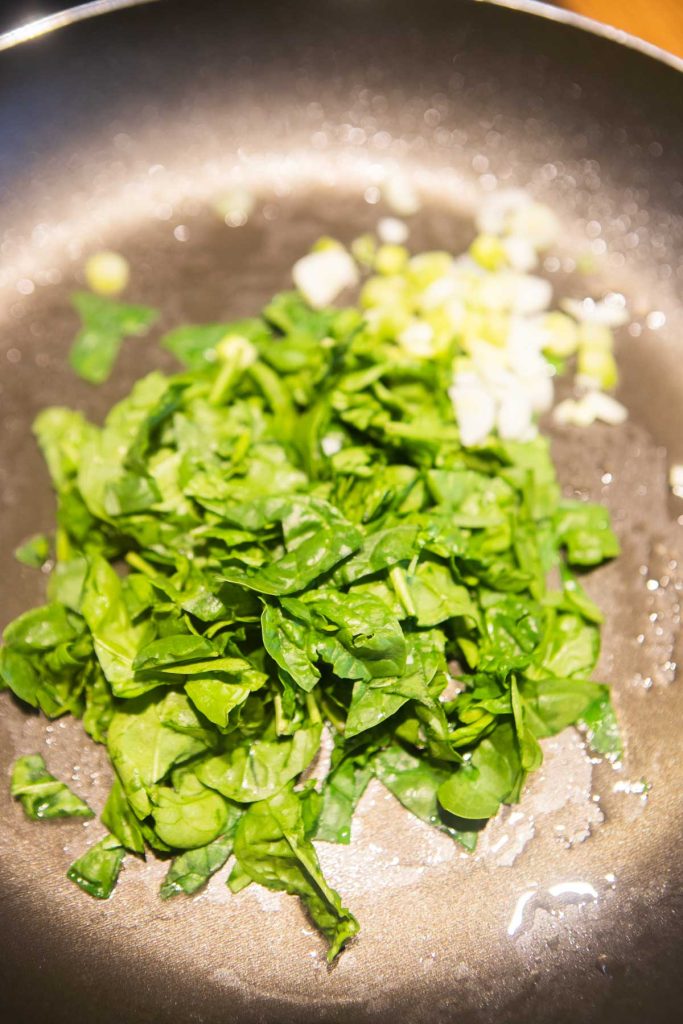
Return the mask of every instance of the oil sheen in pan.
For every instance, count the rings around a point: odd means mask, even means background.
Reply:
[[[293,900],[249,891],[229,898],[219,876],[199,899],[162,904],[155,893],[163,865],[131,864],[111,904],[94,905],[62,878],[67,862],[92,840],[88,828],[30,826],[2,794],[3,925],[15,936],[10,977],[20,1005],[10,1019],[62,1019],[87,1006],[93,1019],[223,1020],[228,1005],[237,1020],[541,1020],[626,1019],[656,977],[666,1021],[666,983],[657,962],[668,963],[678,937],[671,915],[678,887],[680,686],[674,682],[680,530],[666,484],[667,459],[680,459],[682,377],[677,365],[675,170],[664,98],[671,70],[652,69],[636,90],[627,83],[650,62],[599,40],[484,5],[427,3],[419,25],[405,6],[347,9],[342,21],[334,4],[307,5],[297,30],[273,5],[253,14],[218,12],[209,2],[193,5],[192,16],[170,0],[165,21],[142,9],[116,14],[106,41],[94,22],[69,31],[31,67],[52,77],[54,96],[24,107],[32,132],[3,108],[0,113],[14,133],[3,179],[6,217],[2,297],[2,527],[3,620],[40,598],[38,580],[12,563],[10,552],[19,539],[50,524],[49,488],[28,432],[32,415],[47,402],[77,403],[95,417],[160,357],[153,344],[128,349],[118,377],[96,393],[72,379],[64,359],[75,326],[66,301],[86,253],[106,243],[130,257],[137,297],[165,310],[162,326],[250,313],[288,280],[289,266],[321,232],[349,239],[380,217],[382,178],[399,167],[413,174],[424,204],[411,223],[411,246],[457,249],[466,243],[476,196],[510,183],[528,185],[557,208],[567,227],[563,245],[546,260],[545,271],[561,290],[577,288],[576,263],[589,252],[597,266],[585,289],[625,293],[635,317],[619,338],[623,400],[632,412],[627,427],[557,432],[554,449],[564,487],[608,503],[623,542],[623,557],[591,578],[593,592],[607,612],[601,675],[613,683],[627,744],[624,767],[590,763],[575,733],[548,743],[546,766],[521,805],[492,826],[480,855],[472,859],[409,819],[376,787],[364,799],[350,849],[322,849],[326,869],[364,924],[361,938],[329,972],[318,940]],[[44,750],[55,772],[77,777],[83,794],[99,803],[108,783],[104,763],[73,722],[45,725],[4,701],[0,729],[3,771],[18,751]],[[241,181],[259,198],[245,226],[229,228],[206,209],[209,200]],[[76,96],[59,68],[67,57],[92,87]],[[4,67],[3,90],[22,81],[22,69]],[[138,42],[154,27],[159,44],[152,56]],[[98,62],[84,55],[84,45],[97,39]],[[42,988],[29,982],[40,962]],[[187,54],[201,54],[190,74]]]

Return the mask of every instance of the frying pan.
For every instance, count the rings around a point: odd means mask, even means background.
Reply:
[[[626,426],[555,431],[554,451],[565,492],[604,501],[612,512],[624,554],[588,580],[607,615],[599,676],[611,682],[627,748],[622,765],[591,763],[577,733],[547,743],[545,766],[520,805],[493,825],[482,854],[469,858],[413,821],[382,791],[371,787],[357,816],[351,848],[321,848],[324,868],[364,925],[361,936],[332,969],[324,964],[322,945],[293,898],[249,890],[232,897],[218,875],[203,896],[164,904],[156,893],[163,865],[134,863],[126,869],[113,900],[97,905],[64,879],[66,867],[97,835],[98,824],[31,825],[0,786],[1,1019],[10,1022],[363,1022],[666,1022],[680,1019],[681,909],[681,685],[677,680],[682,503],[668,493],[667,466],[683,459],[681,337],[682,249],[681,64],[667,54],[534,3],[493,4],[460,0],[325,0],[242,4],[165,0],[161,3],[94,2],[56,21],[60,30],[16,45],[19,36],[0,39],[0,417],[0,617],[3,623],[42,598],[41,575],[17,566],[10,552],[26,536],[50,526],[53,510],[47,478],[29,431],[32,418],[44,404],[74,404],[96,419],[145,370],[172,365],[151,340],[128,346],[115,378],[97,391],[73,378],[64,359],[76,327],[68,302],[86,255],[107,245],[127,254],[133,269],[130,297],[162,308],[161,330],[176,324],[236,317],[252,312],[289,280],[289,267],[322,232],[349,240],[386,212],[379,186],[396,171],[409,175],[422,196],[422,210],[411,219],[411,246],[458,250],[472,237],[472,209],[493,188],[520,184],[556,208],[565,226],[562,241],[543,267],[561,295],[616,292],[626,295],[633,320],[619,337],[620,393],[631,414]],[[43,722],[3,696],[0,720],[1,778],[17,754],[40,749],[53,770],[99,807],[109,779],[106,762],[73,722]],[[228,227],[212,211],[212,202],[236,185],[249,187],[258,200],[246,226]]]

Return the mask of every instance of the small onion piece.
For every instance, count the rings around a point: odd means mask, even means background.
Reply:
[[[333,247],[310,253],[295,263],[292,272],[295,285],[313,308],[320,309],[334,301],[345,288],[354,286],[358,281],[358,269],[350,254],[341,247]]]
[[[581,300],[569,298],[564,299],[560,302],[561,308],[571,315],[580,323],[598,324],[607,327],[615,328],[627,323],[629,319],[629,314],[622,296],[606,296],[603,300],[597,301],[590,297]]]
[[[120,294],[127,286],[130,276],[130,270],[128,262],[121,254],[111,251],[103,251],[93,255],[86,261],[84,271],[87,284],[95,292],[103,296],[114,296]]]
[[[377,226],[377,235],[382,243],[397,245],[403,245],[407,240],[409,233],[409,229],[406,223],[402,220],[395,217],[386,217],[380,219]]]
[[[462,445],[468,447],[481,443],[494,429],[496,422],[496,404],[491,394],[474,379],[465,379],[467,375],[463,374],[456,379],[456,383],[448,390],[454,409],[460,432]]]
[[[381,189],[382,195],[385,201],[394,213],[400,217],[411,216],[418,212],[421,207],[420,200],[412,183],[406,175],[398,173],[388,177]]]
[[[679,464],[674,464],[670,467],[669,476],[669,481],[672,492],[676,497],[683,498],[683,465]]]

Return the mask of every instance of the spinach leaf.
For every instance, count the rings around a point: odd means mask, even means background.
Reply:
[[[609,757],[614,760],[619,758],[623,752],[622,743],[617,720],[607,687],[600,687],[600,692],[583,711],[579,718],[580,724],[586,728],[588,743],[595,752]]]
[[[145,625],[133,625],[124,600],[121,581],[112,566],[101,556],[92,556],[82,598],[82,613],[92,634],[95,651],[105,676],[111,685],[113,693],[119,697],[136,697],[159,685],[158,679],[148,682],[135,679],[134,663],[139,648],[144,642],[147,631]]]
[[[438,799],[442,808],[459,818],[470,820],[488,819],[496,814],[501,804],[510,798],[520,783],[522,768],[512,725],[502,722],[493,732],[479,743],[472,756],[471,762],[456,769],[438,789]]]
[[[520,691],[531,726],[536,736],[541,737],[553,735],[570,725],[582,719],[592,705],[601,700],[606,688],[596,683],[576,678],[547,678],[539,680],[524,680],[520,686]]]
[[[233,851],[234,837],[241,812],[227,804],[228,810],[228,817],[225,829],[216,839],[204,846],[186,851],[173,859],[160,890],[161,897],[167,899],[182,893],[190,895],[202,888],[208,881],[227,861]]]
[[[306,838],[301,800],[291,789],[285,789],[268,799],[251,804],[239,821],[235,837],[234,852],[241,870],[254,881],[271,889],[282,890],[299,896],[317,927],[323,932],[329,942],[328,961],[332,961],[339,953],[347,941],[358,932],[358,923],[351,913],[342,905],[340,897],[328,884],[323,876],[313,844]]]
[[[37,608],[20,616],[7,626],[3,635],[4,643],[19,652],[24,653],[43,652],[74,639],[78,631],[69,617],[67,610],[61,605],[55,603]]]
[[[166,776],[171,768],[207,750],[209,745],[206,740],[188,732],[181,732],[163,722],[164,711],[169,702],[167,697],[157,702],[152,695],[127,701],[113,716],[109,728],[107,743],[110,756],[129,803],[140,820],[152,812],[152,786]],[[195,719],[198,728],[202,725]]]
[[[586,566],[597,565],[606,560],[617,556],[620,551],[619,541],[611,528],[609,514],[603,506],[577,501],[565,500],[559,504],[555,517],[555,527],[559,541],[567,549],[567,560],[571,565]]]
[[[239,335],[253,342],[270,335],[262,320],[256,319],[245,319],[227,324],[215,323],[182,326],[167,333],[161,340],[161,345],[169,351],[186,367],[191,370],[200,370],[216,362],[216,347],[221,340],[229,335]]]
[[[145,850],[144,834],[138,820],[127,799],[125,791],[118,777],[114,782],[101,816],[101,821],[113,836],[117,839],[121,846],[133,853],[144,856]]]
[[[264,569],[246,573],[231,571],[224,572],[223,577],[227,582],[235,583],[264,594],[273,595],[285,595],[300,592],[354,552],[361,544],[362,534],[348,522],[336,521],[330,516],[330,522],[305,540],[294,549],[268,565]]]
[[[107,899],[111,896],[116,885],[124,857],[126,852],[114,836],[106,835],[103,839],[92,846],[72,864],[67,873],[67,877],[87,893],[97,899]]]
[[[346,562],[339,570],[340,581],[344,584],[349,584],[402,562],[410,562],[419,550],[419,526],[412,524],[402,524],[382,529],[368,535],[355,555]]]
[[[316,839],[335,843],[349,844],[351,836],[351,824],[354,811],[372,776],[373,772],[366,754],[359,757],[350,756],[345,758],[328,774],[322,792],[322,803],[315,834]]]
[[[280,668],[284,669],[304,691],[310,691],[316,686],[320,678],[320,673],[314,663],[315,655],[310,642],[312,635],[311,629],[293,618],[289,618],[282,609],[267,604],[263,610],[261,621],[262,636],[264,648]]]
[[[473,850],[476,846],[478,832],[467,827],[462,828],[456,827],[440,805],[438,795],[440,788],[450,777],[450,769],[413,755],[396,743],[377,753],[371,765],[376,777],[400,802],[408,810],[423,821],[444,832],[469,850]]]
[[[15,551],[15,557],[20,563],[33,568],[40,568],[48,561],[50,554],[50,538],[44,534],[39,534],[30,538],[21,545]]]
[[[371,676],[376,677],[399,675],[405,670],[407,651],[406,642],[399,621],[383,601],[371,594],[351,591],[346,594],[333,591],[319,595],[313,592],[307,605],[331,624],[340,627],[336,637],[352,656],[361,661]]]
[[[238,746],[228,753],[211,758],[197,766],[197,774],[202,783],[216,790],[224,796],[238,803],[246,803],[266,799],[280,790],[286,783],[295,778],[308,766],[319,749],[322,727],[319,722],[300,729],[291,737],[284,737],[274,740],[257,740],[246,746]]]
[[[455,582],[448,567],[433,561],[427,561],[418,565],[415,574],[408,574],[406,582],[418,627],[429,627],[437,625],[455,617],[467,617],[477,620],[478,614],[467,588]]]
[[[144,334],[159,314],[148,306],[128,305],[89,292],[77,292],[72,297],[72,302],[82,321],[82,328],[75,340],[69,356],[71,366],[79,376],[92,383],[99,384],[109,377],[119,352],[121,343],[125,337]]]
[[[216,792],[201,785],[192,772],[182,776],[179,788],[158,785],[153,791],[153,805],[152,814],[156,835],[170,847],[178,849],[192,849],[204,846],[222,834],[227,825],[228,813],[226,801]]]
[[[94,816],[92,811],[84,801],[73,793],[65,783],[59,781],[47,771],[43,758],[38,754],[22,756],[15,761],[12,770],[11,795],[21,801],[26,816],[33,820],[46,820],[71,817],[90,818]]]

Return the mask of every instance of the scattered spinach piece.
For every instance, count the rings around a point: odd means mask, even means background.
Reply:
[[[322,873],[314,847],[306,833],[304,812],[301,797],[290,788],[285,788],[267,800],[251,804],[237,826],[234,849],[241,871],[255,881],[271,889],[282,890],[300,896],[313,921],[329,940],[328,960],[332,961],[347,941],[357,933],[359,927],[355,918],[342,904],[339,895],[327,884]]]
[[[92,846],[79,858],[71,866],[67,872],[67,878],[75,883],[88,894],[98,899],[107,899],[111,896],[116,885],[124,857],[126,852],[113,835],[106,835],[103,839]]]
[[[15,551],[15,557],[21,563],[32,568],[40,568],[46,563],[50,556],[50,541],[49,537],[43,534],[39,534],[30,538],[21,545]]]
[[[124,337],[144,334],[159,315],[156,311],[146,306],[126,304],[88,292],[79,292],[73,295],[73,304],[82,321],[82,327],[75,340],[69,356],[71,366],[80,377],[94,384],[102,383],[109,377],[113,368]]]
[[[11,795],[21,801],[26,816],[33,820],[45,820],[74,817],[85,818],[93,818],[93,812],[83,800],[74,794],[66,784],[59,781],[48,772],[42,756],[36,754],[19,757],[13,765],[11,785]]]

